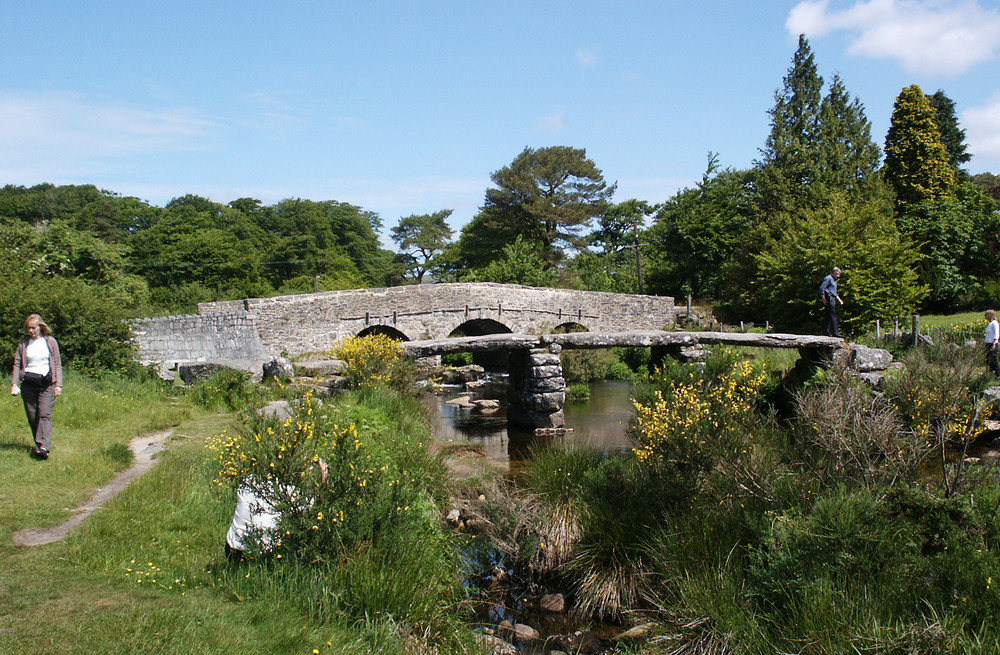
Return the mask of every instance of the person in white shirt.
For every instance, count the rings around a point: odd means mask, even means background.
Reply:
[[[986,356],[987,366],[996,378],[1000,378],[1000,363],[998,363],[998,340],[1000,340],[1000,324],[997,320],[995,311],[991,309],[986,311],[984,316],[988,323],[986,327],[984,340],[986,345]]]
[[[12,375],[11,396],[21,395],[35,444],[34,457],[44,460],[48,458],[51,449],[52,427],[52,412],[56,398],[62,394],[62,367],[58,343],[50,334],[50,329],[38,314],[32,314],[27,317],[24,325],[27,336],[20,341],[15,352]]]

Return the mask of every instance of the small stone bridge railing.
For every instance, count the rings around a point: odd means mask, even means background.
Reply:
[[[508,412],[508,420],[533,429],[562,427],[564,423],[563,409],[566,387],[559,358],[562,349],[587,349],[617,347],[651,347],[655,362],[665,355],[681,356],[684,350],[701,345],[734,345],[769,348],[797,348],[803,360],[810,364],[832,361],[834,352],[845,344],[843,339],[833,337],[779,333],[684,332],[679,331],[637,330],[611,333],[586,332],[534,335],[508,333],[419,341],[409,341],[401,344],[404,354],[420,358],[462,352],[511,351],[509,404],[515,409]]]

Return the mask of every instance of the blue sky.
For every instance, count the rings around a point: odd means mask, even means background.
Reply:
[[[269,204],[291,197],[348,202],[378,213],[388,229],[403,216],[453,208],[452,225],[458,229],[477,212],[494,171],[510,163],[523,148],[562,145],[584,148],[618,190],[615,201],[633,198],[659,203],[701,178],[709,151],[717,152],[722,166],[750,167],[769,133],[767,112],[791,62],[799,32],[807,34],[826,82],[839,72],[849,92],[864,103],[876,142],[883,143],[897,93],[914,82],[930,93],[942,88],[955,103],[973,158],[970,171],[1000,173],[1000,2],[985,0],[628,1],[387,2],[178,0],[174,2],[3,0],[0,9],[0,184],[90,184],[161,205],[190,192],[224,203],[248,195]]]

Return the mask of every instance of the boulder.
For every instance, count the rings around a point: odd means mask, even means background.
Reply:
[[[307,360],[299,362],[295,365],[303,369],[306,375],[315,376],[327,376],[342,375],[346,370],[346,363],[340,360],[332,359],[319,359],[315,360]]]
[[[531,366],[561,366],[561,361],[558,355],[544,352],[537,352],[529,355],[529,361]]]
[[[539,607],[546,612],[555,613],[565,613],[566,605],[565,597],[561,594],[547,594],[541,597],[539,601]]]
[[[516,655],[519,651],[515,646],[494,635],[484,634],[477,636],[476,641],[485,645],[489,652],[495,655]]]
[[[652,631],[657,627],[655,623],[644,623],[633,627],[617,635],[614,639],[615,642],[628,644],[633,643],[647,639]]]
[[[592,631],[586,630],[580,630],[568,635],[559,635],[553,636],[548,639],[547,644],[565,652],[572,653],[577,653],[581,655],[595,655],[603,650],[599,641]]]
[[[480,379],[486,370],[481,366],[472,364],[459,367],[442,369],[439,374],[442,383],[447,384],[460,384],[469,382]]]
[[[512,623],[508,620],[504,620],[499,623],[497,630],[498,635],[506,640],[516,644],[529,644],[538,639],[540,635],[538,631],[529,625],[520,623]]]
[[[525,388],[529,391],[538,393],[542,393],[562,391],[566,388],[566,382],[564,377],[551,377],[543,379],[530,379],[526,381]]]
[[[287,358],[281,357],[276,357],[263,364],[262,378],[265,382],[270,379],[287,380],[294,380],[295,376],[293,364]]]
[[[565,392],[551,392],[532,395],[526,399],[526,404],[529,409],[538,412],[554,412],[562,410],[565,403]],[[550,427],[548,426],[537,426],[540,427]]]
[[[178,363],[177,376],[186,384],[191,384],[208,379],[213,375],[224,369],[244,371],[249,374],[247,379],[252,382],[260,382],[263,368],[259,361],[218,359],[211,361]]]
[[[850,367],[859,372],[863,373],[886,370],[893,361],[893,356],[888,350],[867,347],[862,345],[852,344],[850,347],[851,353],[849,363]]]
[[[546,366],[533,366],[529,368],[530,373],[529,376],[533,378],[548,378],[563,377],[563,372],[562,367],[558,365],[548,365]]]

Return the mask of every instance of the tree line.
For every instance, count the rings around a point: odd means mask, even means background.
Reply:
[[[757,161],[747,169],[721,168],[717,153],[709,152],[702,180],[660,203],[632,198],[614,203],[615,187],[581,147],[526,148],[492,176],[480,211],[456,234],[447,222],[452,210],[402,217],[388,232],[398,250],[384,249],[378,237],[384,226],[378,214],[344,202],[287,199],[270,206],[249,197],[222,204],[192,194],[160,206],[92,186],[7,186],[0,189],[0,239],[8,256],[0,263],[0,301],[12,317],[41,309],[65,332],[97,334],[91,325],[120,324],[123,317],[196,311],[197,302],[340,289],[440,281],[487,281],[596,290],[710,298],[731,315],[747,321],[767,321],[786,330],[813,330],[818,319],[817,283],[834,264],[844,269],[844,325],[849,330],[919,309],[969,308],[992,304],[1000,294],[997,257],[1000,238],[1000,178],[988,172],[972,176],[963,167],[971,158],[953,103],[942,90],[928,96],[915,84],[898,95],[883,150],[874,140],[863,107],[837,75],[825,86],[807,39],[802,37],[770,110],[770,133]],[[98,366],[117,361],[128,336],[119,330],[120,338],[68,349]],[[21,330],[11,324],[3,328],[4,341],[12,341]]]
[[[819,317],[818,283],[835,264],[845,270],[841,285],[850,301],[843,311],[847,330],[869,327],[877,319],[907,314],[918,309],[943,310],[991,305],[999,297],[1000,179],[989,172],[972,176],[962,167],[971,159],[953,102],[942,90],[927,96],[916,84],[902,89],[896,101],[884,151],[874,140],[862,103],[851,95],[838,74],[825,86],[807,39],[802,37],[770,111],[770,132],[759,159],[748,169],[720,168],[717,154],[709,152],[705,173],[697,184],[656,205],[635,199],[612,203],[615,184],[609,184],[583,150],[561,147],[524,150],[512,163],[496,172],[482,209],[453,242],[440,217],[408,217],[393,233],[409,262],[443,279],[484,280],[583,287],[589,289],[711,298],[734,318],[770,323],[787,330],[814,330]],[[414,226],[435,224],[418,251],[412,250]]]

